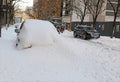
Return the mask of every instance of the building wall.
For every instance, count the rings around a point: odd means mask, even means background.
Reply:
[[[105,15],[105,21],[110,21],[110,22],[114,20],[114,13],[113,9],[110,4],[106,2],[106,9],[105,13],[106,17]],[[112,5],[113,3],[115,8],[117,5],[116,5],[118,0],[111,0],[112,1]],[[116,21],[120,21],[120,10],[118,14],[119,17],[117,17]]]
[[[42,20],[47,19],[48,19],[52,17],[61,17],[61,0],[40,0],[36,1],[36,0],[34,2],[34,8],[36,12],[39,19],[44,19]]]
[[[113,11],[109,4],[108,5],[107,0],[105,0],[105,4],[103,5],[102,10],[105,10],[98,16],[97,21],[98,22],[108,22],[113,21],[114,17],[113,15]],[[63,21],[70,22],[70,17],[71,16],[72,18],[72,22],[80,22],[80,17],[76,15],[76,14],[73,10],[72,15],[72,16],[70,15],[68,16],[64,16],[64,20]],[[88,13],[85,17],[84,21],[87,22],[92,22],[93,20],[91,15],[89,14]],[[117,16],[117,21],[120,21],[120,13],[118,18]],[[117,0],[112,0],[114,4],[115,2],[115,5]],[[82,9],[82,6],[81,5],[83,4],[79,5],[79,7],[80,5]],[[79,0],[75,0],[73,1],[77,1]],[[63,12],[65,12],[64,10]],[[69,20],[69,21],[68,21],[68,20]]]
[[[71,7],[71,2],[74,1],[78,1],[76,0],[54,0],[56,1],[52,0],[34,0],[34,6],[36,10],[36,14],[35,12],[36,18],[44,19],[48,19],[50,17],[61,17],[61,13],[62,11],[62,16],[63,22],[69,22],[71,21],[76,22],[74,21],[78,22],[79,21],[80,23],[80,17],[76,15],[77,14],[73,11],[72,13],[69,8]],[[113,13],[113,11],[110,6],[107,2],[107,0],[105,0],[105,3],[103,7],[102,6],[102,10],[104,10],[98,17],[97,22],[102,22],[107,21],[105,22],[109,21],[113,21],[113,16],[114,18]],[[93,20],[91,15],[89,14],[88,13],[85,17],[84,21],[87,22],[92,22]],[[111,0],[114,2],[112,3],[116,3],[117,0]],[[117,21],[120,21],[120,17],[119,18],[118,16]],[[61,1],[63,1],[63,4],[61,4]],[[62,5],[63,7],[63,8],[61,7]],[[80,6],[82,7],[81,4]]]
[[[33,4],[34,3],[38,2],[38,0],[33,0]]]
[[[97,19],[97,22],[101,22],[105,21],[105,12],[104,11],[100,14],[99,15]],[[87,22],[93,22],[93,20],[92,15],[88,13],[85,17],[84,21]],[[101,11],[105,9],[106,5],[107,4],[103,4]],[[81,3],[81,5],[82,5],[82,4]]]

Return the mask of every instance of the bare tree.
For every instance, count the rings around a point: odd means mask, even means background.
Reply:
[[[116,19],[119,14],[120,16],[120,0],[118,0],[116,1],[116,5],[113,5],[115,4],[111,2],[113,1],[109,0],[108,1],[110,4],[114,12],[114,17],[112,29],[111,38],[113,38],[116,25]]]
[[[2,18],[2,14],[6,13],[5,14],[6,16],[4,17],[6,17],[5,21],[6,19],[6,24],[8,24],[8,26],[13,19],[14,15],[14,8],[16,3],[22,0],[8,0],[10,1],[6,0],[0,0],[0,38],[1,36],[1,26]],[[5,4],[3,4],[3,1],[5,1]],[[8,13],[9,15],[9,20],[8,17]],[[4,12],[2,11],[4,10]],[[5,8],[6,9],[4,9],[4,8]],[[8,21],[10,22],[7,22]]]
[[[105,1],[106,0],[89,0],[89,4],[88,8],[89,12],[92,16],[93,20],[93,26],[95,29],[97,19],[98,17],[105,9],[103,9],[103,8]]]
[[[35,17],[33,13],[33,8],[31,7],[27,7],[25,11],[26,14],[30,17],[35,19]]]
[[[73,4],[73,11],[75,11],[78,17],[79,16],[81,20],[81,24],[80,22],[81,25],[84,21],[85,16],[86,16],[89,2],[89,0],[75,0]]]
[[[23,2],[20,0],[10,0],[9,3],[9,24],[8,25],[12,22],[13,23],[15,11],[16,13],[19,9],[19,5],[16,3]]]

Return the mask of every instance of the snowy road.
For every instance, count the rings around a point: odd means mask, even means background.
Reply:
[[[0,82],[4,82],[3,81],[7,82],[11,81],[12,82],[20,82],[25,81],[23,82],[28,82],[51,81],[49,82],[58,81],[69,81],[90,82],[120,82],[120,43],[119,45],[120,41],[119,39],[111,39],[107,37],[101,37],[100,39],[87,41],[79,39],[73,38],[72,33],[72,32],[65,31],[60,37],[58,42],[52,45],[46,46],[35,46],[29,49],[23,50],[16,50],[14,46],[16,35],[15,37],[14,30],[12,29],[8,29],[7,31],[3,30],[3,36],[0,40]]]

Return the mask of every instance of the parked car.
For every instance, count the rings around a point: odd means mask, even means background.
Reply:
[[[62,25],[62,22],[50,21],[56,28],[59,34],[64,32],[65,27],[63,23]]]
[[[23,21],[19,27],[16,27],[15,32],[17,33],[17,37],[16,46],[17,48],[22,49],[31,48],[33,46],[43,46],[50,45],[56,42],[57,38],[59,35],[56,29],[53,24],[48,21],[38,20],[30,19],[25,20],[24,23]]]
[[[93,27],[85,25],[79,25],[77,26],[76,26],[73,33],[74,37],[79,37],[86,40],[87,39],[96,38],[100,38],[100,33],[98,32],[94,29],[93,28]]]

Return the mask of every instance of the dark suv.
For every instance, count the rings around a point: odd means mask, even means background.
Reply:
[[[86,40],[87,39],[96,38],[100,38],[100,33],[93,29],[93,27],[84,25],[79,25],[77,26],[76,26],[73,33],[74,37],[79,37]]]

